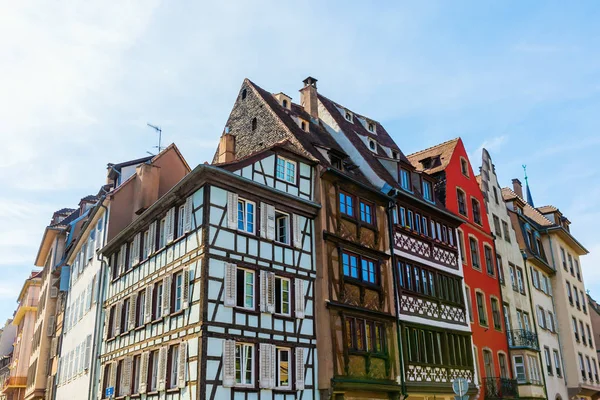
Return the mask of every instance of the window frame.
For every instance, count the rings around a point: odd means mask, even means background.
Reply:
[[[375,225],[375,204],[369,201],[359,198],[359,220],[364,224],[371,225]],[[363,213],[366,218],[370,219],[370,222],[363,218]],[[364,207],[364,213],[363,210],[363,205]],[[369,210],[367,213],[367,209]]]
[[[237,231],[238,231],[254,235],[256,232],[256,202],[252,201],[245,198],[238,198],[237,207],[236,211],[237,215]],[[249,216],[248,208],[251,204],[252,208],[252,222],[248,222],[248,214]],[[243,217],[240,222],[240,204],[242,208],[241,212]],[[251,223],[252,228],[250,231],[248,228]],[[242,224],[240,228],[240,223]]]
[[[235,382],[234,386],[239,387],[254,387],[255,377],[255,345],[251,343],[239,342],[235,342],[235,361],[234,365],[237,365],[238,353],[239,348],[240,369],[239,372],[239,383],[238,380],[238,370],[236,366],[234,376]],[[250,372],[250,382],[242,382],[242,376],[248,372],[248,365]],[[249,351],[250,357],[248,357],[248,349]]]
[[[280,181],[290,184],[297,185],[298,179],[298,162],[296,161],[277,154],[275,162],[275,178]],[[282,178],[279,174],[280,170],[279,160],[283,160],[283,174]],[[293,177],[290,181],[289,176],[289,167],[293,164]]]
[[[461,171],[462,175],[468,178],[470,178],[468,161],[463,157],[461,155],[460,159],[460,163]]]
[[[400,186],[402,189],[412,193],[412,185],[411,180],[412,180],[410,171],[406,168],[400,167],[399,176],[399,180]]]
[[[468,212],[467,199],[466,192],[462,189],[458,187],[456,189],[458,213],[463,216],[467,218],[468,218],[469,213]],[[462,203],[462,207],[461,209],[461,205]]]
[[[480,326],[489,327],[489,322],[487,310],[486,297],[484,293],[480,290],[476,289],[475,292],[475,296],[478,318],[478,322]],[[483,303],[478,302],[480,297]],[[483,315],[483,321],[481,320]],[[483,314],[482,312],[483,309]]]
[[[479,246],[479,242],[477,238],[471,235],[469,235],[469,244],[470,250],[471,264],[472,268],[481,271],[481,264]],[[475,244],[475,246],[472,245]],[[475,250],[475,255],[474,253]]]
[[[291,300],[292,296],[292,290],[291,279],[286,277],[275,275],[275,290],[277,287],[277,280],[281,281],[280,286],[279,294],[280,298],[280,303],[279,307],[281,311],[277,312],[278,304],[278,294],[276,290],[275,294],[275,309],[274,314],[278,315],[287,316],[291,316],[291,312],[292,304]],[[287,305],[288,311],[287,313],[283,312],[284,304],[283,295],[284,293],[283,284],[284,280],[288,282],[288,296]]]
[[[288,390],[292,389],[292,372],[293,368],[292,359],[292,352],[290,347],[284,347],[276,346],[275,373],[275,388],[279,390]],[[288,356],[287,363],[287,385],[280,385],[281,377],[281,356],[282,352],[286,352]]]
[[[481,203],[476,198],[472,197],[471,198],[471,202],[473,218],[474,223],[480,226],[483,226],[481,210]]]
[[[343,249],[340,249],[341,271],[344,280],[354,281],[364,285],[380,287],[381,285],[381,280],[380,261],[376,259]],[[375,282],[371,282],[369,279],[365,280],[363,276],[364,274],[364,270],[363,261],[372,262],[374,268]],[[355,258],[357,262],[356,266],[357,276],[352,276],[352,266],[351,259]],[[345,256],[347,256],[349,263],[347,264],[343,261]],[[367,274],[370,275],[369,265],[367,265]],[[348,274],[346,274],[346,264],[348,267]]]
[[[291,241],[291,230],[290,223],[291,221],[290,214],[276,209],[275,212],[275,242],[287,245],[290,245]],[[281,240],[282,236],[280,236],[280,220],[285,220],[285,232],[283,237],[285,240]]]
[[[356,196],[342,190],[340,189],[338,199],[338,210],[340,214],[348,218],[356,219]],[[351,202],[350,207],[348,204],[348,198]],[[348,213],[348,210],[351,210],[351,214]],[[342,203],[345,206],[342,209]]]
[[[236,284],[235,303],[235,307],[240,309],[247,310],[255,310],[257,305],[256,296],[257,285],[256,282],[256,271],[254,270],[237,266],[236,269]],[[243,291],[244,289],[242,304],[244,305],[239,305],[238,292],[239,283],[238,281],[239,271],[244,271],[243,287]],[[247,307],[246,303],[247,297],[250,295],[246,292],[247,288],[247,278],[246,274],[252,274],[252,289],[250,293],[252,300],[252,305]]]

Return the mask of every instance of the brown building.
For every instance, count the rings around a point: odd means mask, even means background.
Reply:
[[[593,341],[597,353],[600,353],[600,305],[587,293],[587,299],[589,307],[590,313],[590,317],[592,328]]]

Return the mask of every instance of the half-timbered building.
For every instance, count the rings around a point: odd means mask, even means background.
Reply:
[[[315,275],[314,242],[314,218],[319,207],[312,201],[314,180],[313,166],[304,157],[281,147],[274,147],[237,162],[222,156],[220,167],[200,165],[111,240],[103,250],[110,262],[104,333],[106,340],[101,360],[102,368],[98,398],[104,398],[107,388],[113,387],[117,396],[138,395],[146,399],[229,399],[316,398],[316,349],[313,296]],[[233,139],[224,134],[223,144]]]

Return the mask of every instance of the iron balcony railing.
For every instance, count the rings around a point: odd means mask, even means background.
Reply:
[[[483,388],[485,392],[485,399],[493,399],[514,398],[518,398],[518,385],[517,380],[513,379],[504,378],[496,377],[487,377],[482,380],[483,384]]]
[[[539,350],[538,337],[534,332],[528,330],[522,329],[516,330],[508,330],[507,332],[509,344],[510,348],[527,348],[535,350]]]

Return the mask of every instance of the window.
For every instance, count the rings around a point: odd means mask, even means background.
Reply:
[[[245,99],[247,95],[247,90],[245,89],[243,89],[241,97],[243,98],[241,99]]]
[[[505,241],[509,242],[510,243],[509,227],[507,222],[503,221],[502,220],[502,224],[504,233],[504,237]]]
[[[109,322],[108,331],[108,338],[112,338],[115,337],[115,316],[116,306],[112,306],[110,309],[109,314],[109,319],[108,324]]]
[[[497,190],[495,186],[494,185],[493,190],[494,197],[496,204],[499,204],[499,199]]]
[[[183,289],[184,276],[183,275],[184,272],[178,272],[173,277],[173,300],[172,305],[173,303],[173,312],[177,312],[182,309]]]
[[[552,332],[556,332],[556,328],[555,324],[554,317],[553,313],[549,311],[548,310],[546,315],[547,317],[547,328]]]
[[[574,287],[573,293],[574,291],[575,304],[578,310],[579,308],[580,310],[580,303],[577,289]]]
[[[512,329],[510,321],[509,306],[507,303],[503,303],[503,309],[505,326],[506,330],[510,330]],[[510,341],[510,336],[509,339]]]
[[[549,375],[553,375],[552,361],[551,360],[550,350],[548,347],[544,347],[544,353],[547,370],[547,374]]]
[[[572,317],[572,325],[574,333],[575,338],[578,343],[579,341],[579,336],[576,318]]]
[[[499,279],[501,284],[504,285],[505,283],[505,281],[504,270],[501,256],[498,254],[496,254],[497,266]]]
[[[289,370],[290,364],[291,352],[289,348],[282,348],[276,347],[276,387],[280,389],[287,389],[291,388],[290,379],[289,375],[290,369]]]
[[[370,150],[375,152],[376,150],[376,142],[374,140],[370,139],[368,141],[369,144],[369,148]]]
[[[501,378],[508,378],[508,369],[507,364],[506,355],[502,353],[498,353],[498,358],[500,369],[500,374]]]
[[[236,343],[235,348],[235,374],[236,384],[240,386],[249,386],[253,385],[254,375],[253,360],[254,346],[250,344]]]
[[[178,384],[178,374],[179,356],[180,358],[179,349],[179,345],[174,345],[169,348],[167,364],[168,364],[168,377],[167,388],[176,388]]]
[[[394,159],[398,159],[398,152],[393,150],[392,151],[392,158]]]
[[[256,130],[257,126],[257,118],[253,118],[251,122],[251,130],[254,131]]]
[[[465,287],[466,289],[467,303],[468,307],[469,317],[471,322],[474,322],[474,312],[473,310],[471,296],[469,287]]]
[[[486,377],[490,378],[495,376],[494,369],[492,352],[486,349],[484,350],[483,351],[483,355],[484,365],[485,377]]]
[[[598,383],[600,382],[598,374],[598,370],[597,363],[596,359],[593,359],[593,363],[595,379],[596,383]]]
[[[282,105],[284,108],[288,108],[288,103],[286,99],[283,99],[282,104]]]
[[[481,218],[481,214],[479,201],[475,200],[477,199],[472,199],[473,218],[474,222],[480,225],[482,224]]]
[[[148,373],[149,378],[148,391],[153,392],[157,391],[158,387],[158,373],[159,355],[159,351],[155,350],[150,353],[149,358],[149,375]]]
[[[411,229],[414,229],[414,222],[413,215],[413,211],[409,210],[407,212],[407,227]]]
[[[352,317],[345,317],[346,345],[349,351],[356,352],[363,352],[383,354],[387,352],[387,348],[385,344],[384,324],[378,322]]]
[[[580,332],[582,339],[583,344],[585,347],[586,343],[586,339],[583,322],[580,319],[579,323],[580,327],[579,333]]]
[[[578,353],[579,364],[582,377],[583,381],[586,381],[586,377],[584,365],[582,353]]]
[[[582,302],[582,308],[584,313],[587,314],[586,301],[583,291],[580,291],[581,298]]]
[[[286,278],[279,277],[275,277],[275,313],[283,315],[290,315],[290,280]]]
[[[237,268],[236,285],[236,305],[239,307],[249,309],[254,309],[254,271],[249,270],[240,268]]]
[[[484,252],[486,264],[486,267],[488,275],[494,276],[494,268],[492,254],[492,249],[488,246],[484,246]]]
[[[491,298],[491,305],[494,328],[498,330],[502,330],[500,313],[499,304],[498,300],[494,298]]]
[[[433,195],[432,184],[429,182],[425,180],[423,180],[423,197],[427,200],[431,202],[433,202]]]
[[[375,128],[375,125],[371,122],[369,122],[368,125],[368,129],[370,132],[374,132]]]
[[[570,284],[567,280],[566,284],[567,292],[569,301],[572,307],[573,305],[573,298]]]
[[[166,218],[162,218],[159,224],[159,243],[158,245],[159,249],[162,248],[166,245]]]
[[[493,219],[494,229],[495,233],[498,238],[502,238],[502,234],[500,225],[500,221],[498,217],[495,215],[493,215]]]
[[[361,200],[360,203],[360,220],[368,224],[373,224],[373,206],[369,203],[365,202]]]
[[[488,324],[486,311],[484,294],[480,292],[476,292],[476,301],[478,313],[478,316],[480,325],[487,326]]]
[[[572,276],[574,276],[574,272],[573,261],[571,254],[567,253],[569,264],[569,269]]]
[[[125,387],[121,385],[121,380],[120,378],[123,372],[123,364],[124,360],[119,360],[117,363],[117,370],[116,376],[117,378],[115,384],[115,393],[119,395],[120,396],[125,396],[125,395],[127,391]]]
[[[307,126],[305,121],[301,121],[301,128],[303,131],[307,131]]]
[[[574,261],[575,265],[575,269],[577,278],[580,282],[581,280],[581,276],[579,266],[578,260],[576,258]]]
[[[471,259],[473,268],[477,269],[481,269],[479,257],[478,246],[477,240],[471,237],[469,239],[471,255]]]
[[[153,320],[156,320],[162,317],[163,308],[162,310],[163,302],[163,282],[162,280],[156,283],[153,291],[154,299],[153,316]]]
[[[463,230],[458,230],[458,234],[460,253],[461,259],[463,264],[467,263],[466,262],[466,259],[464,243],[464,235],[462,231]]]
[[[590,327],[589,324],[586,324],[586,328],[589,342],[589,346],[592,347],[593,347],[593,342],[592,344],[593,337],[591,333]]]
[[[275,215],[276,229],[276,241],[285,244],[289,244],[290,235],[289,234],[289,215],[287,214],[276,211]]]
[[[110,382],[109,382],[111,374],[111,370],[114,366],[112,364],[108,364],[105,368],[102,383],[102,398],[104,398],[104,394],[106,393],[106,390],[109,386]],[[70,379],[71,371],[71,365],[69,365],[68,368],[67,375],[67,379]]]
[[[588,377],[590,381],[593,381],[593,377],[592,373],[591,364],[589,356],[586,355],[586,364],[588,373]]]
[[[517,279],[518,288],[520,293],[525,294],[523,272],[521,268],[517,267],[516,269]]]
[[[524,361],[524,357],[521,355],[516,355],[513,357],[514,373],[518,383],[526,383],[526,374]]]
[[[410,179],[410,175],[409,171],[401,167],[400,172],[400,182],[401,186],[404,190],[411,191]]]
[[[350,253],[344,252],[342,254],[342,259],[343,271],[345,276],[359,280],[363,282],[375,284],[379,284],[379,272],[377,263],[373,260]],[[361,270],[359,275],[358,265],[360,261]]]
[[[350,122],[352,122],[352,114],[348,111],[346,111],[345,114],[345,119]]]
[[[135,394],[139,393],[140,370],[141,366],[141,355],[137,355],[133,357],[132,368],[133,368],[132,375],[132,387],[131,394]]]
[[[177,236],[178,238],[184,235],[184,231],[185,209],[185,208],[184,204],[178,208],[177,217]]]
[[[147,229],[143,234],[143,257],[144,259],[148,258],[149,253],[150,249],[149,236],[149,232]]]
[[[284,158],[278,156],[277,158],[276,175],[277,179],[285,181],[289,183],[296,183],[296,162],[294,162]]]
[[[561,362],[558,351],[557,350],[553,350],[554,364],[556,372],[557,377],[562,377],[561,368]]]
[[[466,199],[465,193],[461,190],[457,188],[457,193],[458,209],[459,213],[463,215],[463,216],[467,216],[467,212]]]
[[[468,163],[467,162],[464,158],[461,157],[460,161],[461,163],[461,171],[464,176],[469,177]]]
[[[350,195],[343,192],[340,192],[340,212],[350,217],[354,217],[355,213],[354,212],[354,197]]]
[[[540,384],[542,383],[542,379],[537,361],[537,356],[528,355],[527,357],[527,361],[529,368],[529,370],[530,382],[534,384]]]
[[[244,231],[250,233],[254,233],[255,211],[255,203],[242,199],[238,199],[238,230]]]
[[[143,325],[145,317],[145,306],[146,290],[144,289],[138,292],[138,294],[136,304],[137,311],[136,316],[136,327]]]
[[[121,332],[127,332],[128,330],[128,322],[130,310],[130,298],[126,298],[123,302],[122,306],[121,315],[120,328]]]

